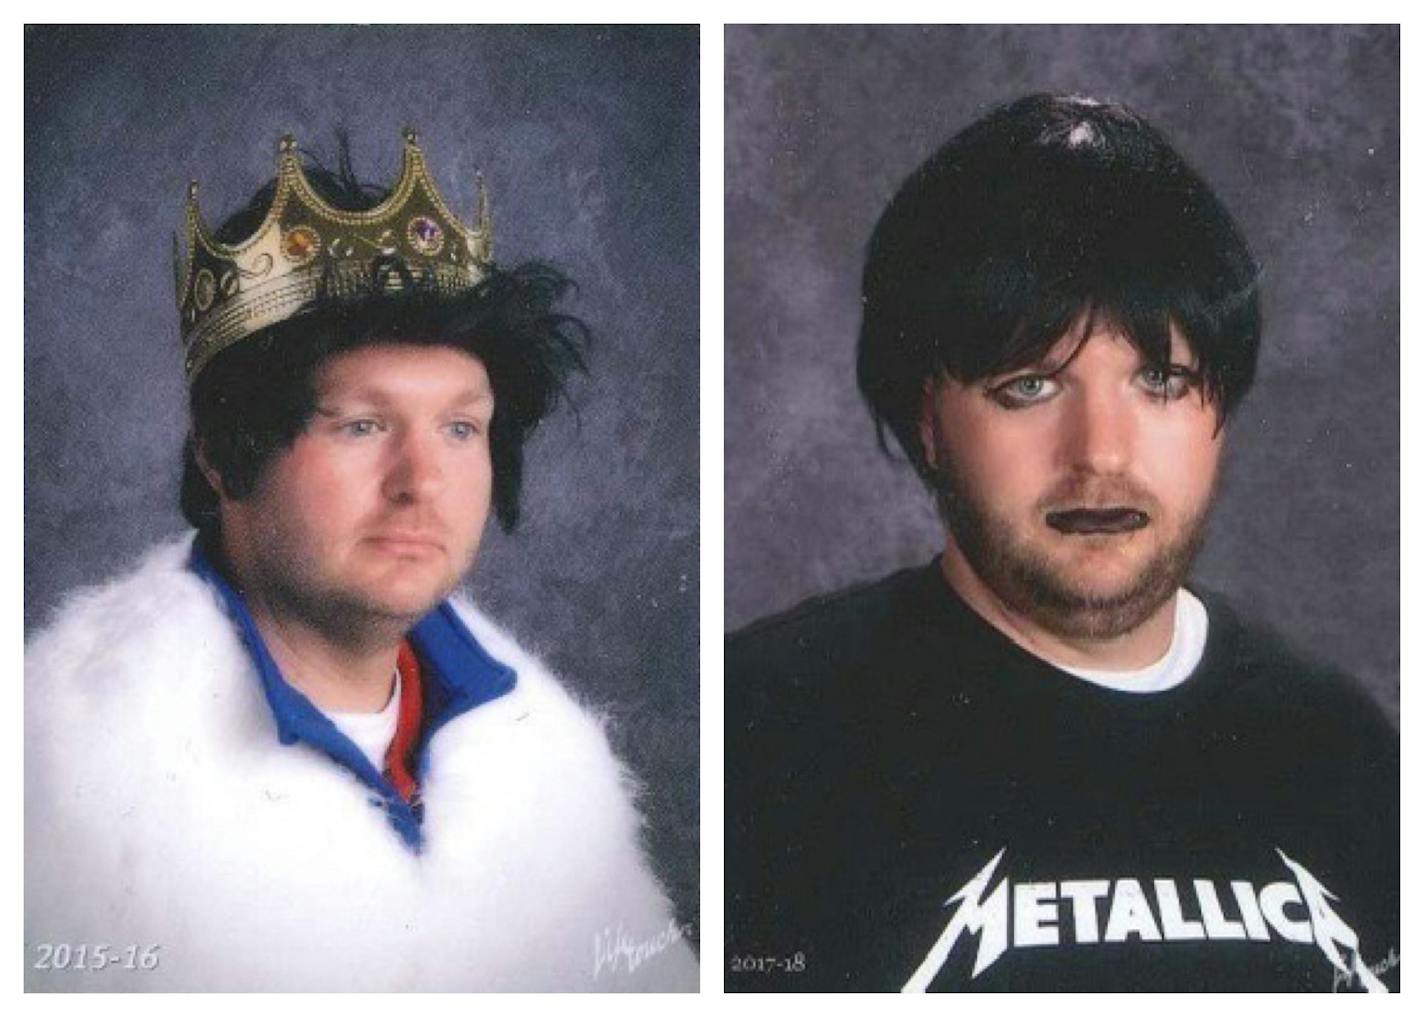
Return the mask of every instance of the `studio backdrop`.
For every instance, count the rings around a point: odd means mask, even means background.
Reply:
[[[337,128],[349,131],[358,176],[387,187],[399,176],[402,127],[416,128],[436,185],[466,222],[475,216],[477,174],[483,174],[495,226],[495,259],[506,267],[536,257],[565,270],[580,286],[568,307],[594,330],[588,375],[572,382],[574,409],[555,412],[527,447],[522,523],[512,536],[489,526],[471,585],[477,602],[568,682],[576,696],[610,715],[614,748],[642,784],[650,852],[685,924],[698,919],[698,36],[695,28],[53,27],[25,31],[25,621],[27,632],[44,623],[66,591],[113,576],[151,545],[184,529],[176,492],[187,411],[170,254],[190,179],[200,180],[203,215],[215,225],[275,174],[278,138],[291,131],[301,148],[333,158]]]
[[[947,139],[997,105],[1034,92],[1072,93],[1123,102],[1161,129],[1237,217],[1263,269],[1264,338],[1255,388],[1231,421],[1221,489],[1194,581],[1227,594],[1311,652],[1354,673],[1398,721],[1399,627],[1399,34],[1396,26],[1100,26],[730,27],[726,35],[725,623],[730,630],[814,595],[930,560],[944,542],[931,500],[906,464],[883,456],[854,382],[864,251],[877,218],[905,178]]]

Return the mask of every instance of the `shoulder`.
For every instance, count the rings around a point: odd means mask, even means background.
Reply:
[[[463,794],[500,801],[499,807],[521,815],[537,802],[545,804],[541,814],[529,814],[529,821],[555,823],[606,837],[611,850],[637,850],[641,820],[636,805],[640,787],[610,746],[611,714],[607,709],[584,702],[501,627],[461,597],[451,600],[473,635],[490,655],[516,671],[514,690],[455,719],[431,743],[432,778],[444,777],[447,789],[461,784]],[[439,811],[431,808],[426,814],[433,818]],[[429,793],[437,793],[433,778]]]
[[[936,597],[944,594],[933,565],[901,570],[880,579],[807,600],[788,610],[753,623],[727,636],[725,662],[728,717],[747,722],[782,725],[810,716],[835,717],[845,710],[857,711],[869,679],[892,680],[897,671],[891,663],[905,654],[922,634],[943,630],[946,615]]]
[[[490,656],[514,670],[517,677],[513,691],[500,699],[480,707],[475,712],[488,711],[486,716],[506,715],[529,728],[561,733],[561,745],[548,747],[553,752],[566,752],[572,757],[596,760],[612,767],[617,765],[609,744],[610,713],[607,709],[584,700],[553,674],[539,658],[523,646],[502,626],[479,610],[464,596],[455,596],[450,601],[471,633]],[[498,711],[488,709],[497,705]]]
[[[1204,669],[1209,683],[1198,707],[1214,740],[1194,757],[1204,765],[1215,765],[1223,792],[1236,796],[1264,822],[1270,816],[1286,817],[1296,831],[1290,837],[1312,856],[1332,890],[1348,901],[1374,900],[1382,910],[1369,921],[1377,926],[1370,941],[1396,943],[1400,816],[1400,738],[1397,730],[1380,704],[1355,676],[1294,646],[1287,638],[1220,595],[1200,593],[1210,619]]]
[[[103,816],[134,791],[135,774],[177,775],[179,757],[185,773],[212,775],[230,768],[235,748],[252,742],[254,732],[267,730],[271,719],[242,644],[210,585],[187,568],[190,535],[152,548],[129,571],[114,580],[71,593],[25,647],[25,713],[26,790],[47,802],[55,815],[73,796],[59,792],[83,786],[93,799],[85,806],[90,815]]]
[[[725,661],[727,793],[777,799],[777,791],[768,775],[851,766],[865,749],[866,734],[900,689],[914,683],[917,666],[930,657],[924,641],[941,639],[945,616],[935,569],[931,566],[903,570],[878,580],[809,600],[787,611],[757,622],[727,637]]]
[[[116,648],[170,629],[169,620],[188,614],[206,593],[206,584],[186,567],[192,539],[189,535],[152,547],[131,567],[115,579],[71,591],[53,612],[45,626],[32,635],[26,645],[26,660],[44,664],[81,661],[96,654],[108,655]]]
[[[901,570],[878,580],[857,584],[832,593],[813,597],[787,610],[754,622],[727,636],[728,671],[744,668],[761,671],[790,663],[809,654],[818,657],[870,647],[914,620],[921,613],[932,583],[929,566]]]
[[[126,573],[110,581],[69,593],[47,623],[28,640],[25,654],[27,726],[57,715],[63,725],[70,720],[106,718],[103,729],[110,730],[131,719],[153,727],[162,717],[208,713],[207,705],[238,690],[247,665],[244,651],[212,588],[187,567],[191,534],[153,547]]]
[[[519,915],[503,932],[511,948],[524,943],[524,953],[557,952],[567,939],[569,956],[591,956],[593,938],[606,927],[623,927],[637,938],[656,935],[673,921],[673,910],[644,850],[638,784],[610,747],[611,712],[584,702],[501,627],[459,596],[451,601],[472,634],[491,656],[512,668],[518,677],[512,691],[451,721],[433,738],[425,793],[426,866],[450,887],[466,887],[468,892],[452,894],[451,900],[483,900],[495,911]],[[671,987],[684,987],[696,974],[676,965],[666,968]],[[528,958],[510,960],[514,969],[528,968]],[[489,882],[498,871],[499,886]]]
[[[1398,733],[1378,701],[1356,677],[1336,665],[1306,652],[1228,597],[1215,592],[1195,590],[1209,612],[1208,642],[1203,666],[1221,673],[1235,707],[1267,718],[1300,740],[1328,739],[1331,745],[1348,742],[1398,747]]]

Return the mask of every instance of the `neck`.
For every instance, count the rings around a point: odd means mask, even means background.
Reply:
[[[327,714],[376,714],[384,709],[393,690],[400,639],[365,642],[340,641],[291,615],[276,611],[260,597],[245,596],[248,611],[286,681]]]
[[[271,593],[268,586],[256,580],[251,569],[241,567],[228,549],[210,548],[208,553],[241,594],[248,612],[284,679],[326,713],[376,713],[387,707],[392,694],[399,647],[406,634],[405,628],[367,618],[360,623],[342,626],[309,617]]]
[[[260,599],[248,596],[246,600],[249,611],[264,641],[286,680],[325,713],[376,713],[385,708],[392,696],[400,639],[355,644],[338,640],[292,616],[278,613]]]
[[[1056,666],[1100,670],[1134,670],[1147,667],[1159,660],[1168,652],[1174,635],[1176,596],[1169,597],[1142,622],[1128,632],[1105,638],[1078,637],[1052,632],[1024,613],[1009,607],[979,576],[950,537],[940,564],[945,579],[966,604],[991,625],[1026,651]]]
[[[252,557],[241,553],[243,545],[227,535],[208,541],[204,549],[212,562],[241,595],[246,608],[283,678],[325,713],[378,713],[388,705],[394,689],[398,652],[412,622],[368,614],[357,616],[349,610],[320,612],[331,603],[309,602],[284,593],[282,584],[265,578]]]

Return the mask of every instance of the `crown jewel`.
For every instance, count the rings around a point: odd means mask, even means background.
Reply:
[[[470,289],[485,277],[492,262],[492,226],[482,179],[478,180],[478,205],[475,225],[467,226],[450,211],[429,176],[414,130],[405,130],[402,174],[387,198],[365,212],[342,211],[325,202],[309,184],[291,134],[280,139],[275,194],[263,222],[249,239],[229,245],[214,239],[199,215],[196,181],[189,186],[186,214],[187,253],[182,260],[175,249],[175,270],[186,375],[190,383],[216,353],[264,328],[291,317],[319,293],[334,296],[355,296],[372,292],[379,277],[384,288],[398,292],[406,284],[400,272],[376,273],[378,259],[402,264],[412,279],[446,294]]]

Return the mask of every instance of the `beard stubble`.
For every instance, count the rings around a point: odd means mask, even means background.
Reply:
[[[1011,610],[1063,639],[1108,640],[1128,634],[1146,622],[1181,587],[1203,542],[1206,519],[1214,496],[1215,480],[1201,504],[1148,556],[1135,573],[1111,591],[1096,590],[1067,573],[1065,567],[1029,538],[1019,535],[1011,521],[1001,518],[959,480],[951,467],[942,465],[933,473],[933,485],[940,514],[955,542],[978,577]],[[1155,498],[1122,480],[1112,478],[1072,477],[1057,487],[1042,502],[1062,504],[1128,504],[1150,506],[1151,526],[1164,525]],[[951,460],[942,448],[936,460],[943,465]]]

